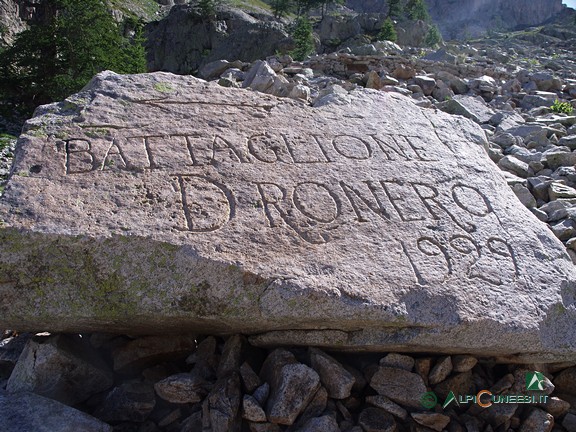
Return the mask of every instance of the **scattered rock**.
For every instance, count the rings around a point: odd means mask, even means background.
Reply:
[[[107,424],[82,412],[54,400],[32,393],[20,393],[12,395],[3,394],[0,390],[0,429],[4,432],[44,431],[48,432],[112,432],[113,428]],[[86,379],[87,375],[82,377]]]
[[[93,395],[111,387],[113,383],[113,377],[111,371],[98,353],[91,349],[85,341],[77,336],[57,335],[53,336],[38,336],[29,340],[11,374],[6,387],[10,393],[23,392],[32,392],[69,405],[74,405],[84,401]]]
[[[397,429],[397,425],[394,417],[382,409],[374,407],[370,407],[365,409],[361,412],[357,423],[362,427],[365,432],[395,432]]]
[[[318,349],[310,348],[310,359],[312,368],[318,372],[322,384],[328,392],[329,397],[336,399],[344,399],[350,396],[351,390],[355,382],[354,376],[349,372],[338,362],[335,359]]]
[[[421,377],[417,374],[400,369],[385,367],[379,367],[378,371],[375,373],[370,382],[370,386],[374,389],[381,395],[385,396],[402,405],[409,407],[415,408],[420,406],[420,400],[422,396],[426,391],[426,387]]]

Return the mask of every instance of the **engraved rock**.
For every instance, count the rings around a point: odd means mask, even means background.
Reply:
[[[576,358],[574,268],[560,241],[519,202],[485,152],[485,133],[471,121],[415,106],[409,97],[363,89],[351,91],[340,103],[313,107],[244,89],[226,88],[191,77],[159,73],[121,76],[104,71],[82,91],[63,102],[40,107],[18,141],[12,175],[0,200],[0,326],[25,330],[158,334],[172,331],[214,334],[246,333],[253,345],[310,344],[320,348],[467,353],[519,361],[560,361]],[[507,167],[528,176],[533,169],[515,159]]]

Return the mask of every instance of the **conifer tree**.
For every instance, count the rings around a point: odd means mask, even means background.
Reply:
[[[29,28],[18,35],[13,45],[4,51],[0,59],[0,96],[9,109],[16,109],[28,115],[38,105],[62,99],[79,90],[98,72],[107,69],[120,73],[134,73],[145,72],[146,63],[142,44],[141,28],[136,28],[135,44],[122,37],[120,30],[103,0],[46,0],[47,6],[52,8],[53,13],[44,23],[32,23]]]
[[[388,11],[387,16],[390,17],[399,17],[402,15],[403,9],[401,2],[401,0],[389,0],[388,3]]]
[[[394,24],[389,16],[385,21],[379,34],[379,39],[384,40],[393,41],[391,42],[396,42],[397,38],[397,34],[395,29]]]
[[[290,53],[295,60],[302,60],[314,51],[314,41],[312,33],[312,27],[310,22],[306,17],[301,17],[297,19],[292,36],[294,40],[295,46],[294,50]]]
[[[424,0],[409,0],[406,6],[406,12],[409,18],[413,20],[418,20],[429,21],[430,17]]]
[[[430,47],[434,47],[438,45],[442,40],[442,37],[440,32],[437,26],[436,25],[432,25],[429,29],[425,38],[425,44]]]

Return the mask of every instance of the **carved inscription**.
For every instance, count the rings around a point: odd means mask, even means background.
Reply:
[[[519,273],[516,256],[508,241],[497,237],[490,237],[483,242],[479,242],[471,236],[457,234],[447,238],[439,238],[431,236],[423,236],[418,239],[415,245],[408,245],[401,241],[401,250],[406,257],[414,273],[416,281],[421,285],[425,285],[431,282],[442,283],[454,274],[464,276],[469,279],[478,279],[486,283],[497,286],[514,281],[518,277]],[[494,272],[495,267],[498,271]]]
[[[198,232],[209,232],[218,230],[228,222],[234,216],[235,208],[235,202],[232,193],[223,185],[201,176],[187,175],[177,175],[173,178],[177,183],[181,198],[181,202],[185,225],[178,228],[183,231]]]
[[[237,198],[229,187],[208,176],[192,174],[195,169],[208,166],[253,164],[272,165],[328,165],[343,161],[359,167],[359,178],[334,178],[329,181],[287,178],[282,181],[260,180],[246,181],[246,186],[257,200],[254,204],[261,216],[254,222],[265,227],[286,229],[305,242],[317,245],[328,243],[339,236],[340,228],[358,224],[376,224],[384,229],[409,229],[410,223],[427,228],[429,234],[419,236],[413,241],[397,240],[394,247],[412,271],[418,284],[441,283],[455,275],[497,286],[513,281],[519,273],[515,252],[507,240],[496,236],[485,238],[478,234],[478,223],[495,212],[488,197],[474,186],[460,182],[447,181],[436,185],[385,177],[362,181],[361,166],[369,161],[430,163],[449,156],[450,148],[436,138],[430,143],[417,136],[374,134],[363,135],[341,134],[329,136],[314,134],[304,136],[289,132],[275,133],[265,132],[242,137],[219,134],[208,136],[190,134],[117,136],[110,141],[77,138],[64,141],[66,175],[119,171],[146,172],[165,171],[171,178],[180,209],[178,230],[191,233],[206,233],[222,229],[233,219],[237,209]]]
[[[66,174],[80,174],[98,170],[104,171],[117,169],[134,171],[151,170],[183,171],[187,168],[210,165],[216,163],[280,163],[293,165],[302,164],[327,164],[338,161],[364,161],[373,160],[411,162],[431,162],[440,160],[439,155],[432,155],[428,149],[433,148],[438,152],[446,154],[450,152],[450,148],[436,138],[433,142],[424,142],[419,136],[377,135],[357,136],[349,134],[342,134],[329,137],[315,134],[304,136],[288,133],[257,133],[246,137],[217,135],[208,136],[185,134],[117,137],[103,145],[96,146],[89,140],[82,138],[66,140]]]

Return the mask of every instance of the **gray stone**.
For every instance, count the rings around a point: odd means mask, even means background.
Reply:
[[[472,79],[469,84],[471,89],[480,91],[484,92],[495,93],[498,91],[498,85],[495,80],[491,77],[486,75],[480,76],[482,77]]]
[[[519,432],[550,432],[554,425],[554,419],[552,415],[543,410],[537,408],[533,408],[530,413],[526,418],[519,429]]]
[[[477,358],[473,356],[467,355],[457,355],[452,357],[453,371],[459,373],[466,372],[472,369],[478,362]]]
[[[440,383],[433,387],[434,392],[439,396],[439,400],[445,400],[451,390],[456,394],[472,394],[474,391],[474,384],[471,370],[467,372],[461,373],[452,376]]]
[[[419,374],[423,379],[426,385],[428,385],[428,376],[432,366],[432,357],[422,357],[415,360],[415,372]]]
[[[528,208],[532,208],[536,207],[536,199],[532,194],[527,187],[521,184],[514,184],[512,189],[522,204]]]
[[[0,392],[0,431],[5,432],[26,432],[30,431],[39,432],[112,432],[112,427],[105,423],[80,411],[53,400],[31,393],[19,393],[11,395]]]
[[[350,396],[351,390],[355,382],[354,376],[343,367],[340,363],[330,356],[318,349],[314,348],[309,348],[311,367],[318,373],[322,384],[328,392],[328,396],[334,399],[344,399]]]
[[[384,366],[398,368],[403,369],[409,372],[414,368],[415,362],[414,358],[410,356],[396,353],[389,353],[379,361],[380,366]]]
[[[370,404],[376,407],[381,408],[404,421],[408,417],[408,412],[403,408],[388,398],[379,394],[374,396],[366,396],[366,403]]]
[[[533,171],[526,162],[524,162],[516,157],[511,155],[506,155],[498,162],[498,166],[502,169],[518,175],[519,176],[525,178],[534,175]]]
[[[328,404],[328,395],[327,391],[324,387],[320,386],[312,399],[298,418],[298,423],[303,424],[310,419],[320,416],[325,412]],[[299,425],[295,425],[296,427]]]
[[[3,294],[0,304],[0,327],[39,330],[141,334],[195,331],[210,334],[247,333],[261,345],[273,340],[304,345],[316,338],[320,348],[456,352],[551,361],[575,357],[576,336],[572,330],[576,309],[568,303],[564,314],[556,315],[574,279],[574,268],[561,243],[522,206],[484,152],[485,132],[463,118],[416,107],[409,97],[359,88],[346,95],[351,103],[314,108],[294,101],[164,73],[120,75],[105,71],[67,102],[40,107],[28,122],[16,148],[14,172],[0,200],[0,276]]]
[[[468,92],[468,86],[465,81],[461,78],[455,75],[449,73],[445,71],[440,71],[436,74],[436,78],[441,80],[448,84],[449,86],[455,94],[464,94]]]
[[[436,85],[436,81],[434,78],[427,76],[422,76],[418,75],[414,77],[414,82],[421,88],[422,88],[424,94],[428,96],[431,95]]]
[[[423,413],[411,413],[412,418],[418,423],[426,427],[434,430],[440,432],[447,426],[450,421],[450,417],[439,413],[421,412]]]
[[[512,403],[507,404],[493,404],[486,408],[481,410],[478,416],[481,419],[488,422],[493,428],[497,428],[502,425],[504,425],[513,417],[516,412],[518,408],[518,404]],[[480,407],[475,406],[472,408],[476,408],[480,409]]]
[[[550,224],[550,227],[555,236],[562,241],[568,240],[570,238],[576,236],[576,225],[574,221],[569,219],[566,219],[559,222]]]
[[[567,413],[564,418],[562,422],[562,426],[566,429],[567,432],[576,432],[576,415],[575,415],[571,413]]]
[[[241,421],[240,414],[240,408],[242,401],[240,385],[240,378],[237,372],[232,372],[229,376],[219,379],[211,390],[207,398],[211,431],[214,432],[235,432],[240,430]]]
[[[549,194],[550,200],[567,199],[572,199],[576,198],[576,189],[556,181],[549,183]]]
[[[242,418],[250,421],[257,422],[267,422],[266,414],[255,398],[249,395],[244,395],[242,403]]]
[[[313,398],[320,384],[320,380],[318,374],[312,369],[305,365],[298,363],[294,363],[283,366],[277,373],[277,377],[275,377],[271,383],[271,393],[267,403],[266,410],[267,416],[270,421],[278,424],[289,425],[293,424],[297,417]]]
[[[471,115],[471,117],[468,117],[479,123],[486,123],[490,121],[495,114],[494,110],[487,105],[481,97],[477,96],[460,95],[456,95],[453,99],[462,105]]]
[[[565,146],[570,148],[570,150],[576,150],[576,135],[570,135],[563,137],[558,140],[558,145],[561,146]]]
[[[216,61],[204,64],[198,71],[198,77],[208,80],[213,79],[218,77],[226,71],[232,68],[238,68],[242,67],[242,63],[237,61],[232,63],[225,60],[216,60]]]
[[[270,423],[257,423],[251,422],[249,423],[250,431],[253,432],[281,432],[280,426],[276,424]]]
[[[98,353],[89,346],[88,342],[83,340],[76,336],[56,335],[45,337],[39,336],[29,340],[11,374],[6,387],[9,393],[24,392],[29,391],[69,405],[73,405],[84,401],[95,394],[108,389],[113,385],[113,378],[112,373]]]
[[[340,432],[340,429],[336,420],[333,416],[329,415],[325,415],[309,419],[301,428],[297,429],[297,432]]]
[[[482,98],[478,96],[476,97],[464,95],[456,95],[451,99],[437,104],[438,108],[450,114],[461,115],[474,121],[477,123],[485,123],[489,121],[494,114],[494,111],[488,107]]]
[[[556,418],[560,417],[567,413],[570,408],[570,404],[568,402],[561,399],[557,397],[553,396],[548,399],[546,403],[540,405],[550,414]]]
[[[194,374],[206,379],[210,379],[215,376],[219,361],[219,356],[216,352],[217,350],[218,342],[215,337],[209,336],[202,340],[198,345],[195,351],[186,358],[186,363],[193,365]]]
[[[267,92],[274,84],[277,76],[273,69],[268,64],[266,61],[258,60],[252,66],[246,75],[242,85],[243,89],[248,87],[261,92]]]
[[[252,396],[256,399],[258,403],[262,406],[264,405],[268,398],[270,393],[270,386],[266,381],[265,383],[258,387],[254,392]]]
[[[240,368],[240,373],[245,391],[249,393],[252,393],[262,384],[260,379],[249,364],[250,363],[244,362]]]
[[[543,161],[550,169],[554,170],[560,167],[565,166],[573,166],[576,162],[576,153],[571,152],[568,148],[559,147],[552,149],[548,150],[543,153]]]
[[[381,81],[380,77],[377,71],[371,71],[367,72],[365,77],[366,81],[366,88],[374,89],[379,90],[383,85]]]
[[[118,372],[129,372],[151,366],[162,360],[176,360],[180,358],[185,358],[196,346],[195,335],[175,335],[171,337],[159,336],[151,336],[138,338],[113,351],[114,370]]]
[[[200,377],[192,373],[179,373],[168,377],[156,383],[154,388],[159,397],[169,402],[182,404],[187,403],[193,403],[201,401],[207,393],[207,382]]]
[[[532,74],[530,78],[537,86],[538,90],[546,92],[551,91],[562,91],[562,81],[551,74],[546,72],[537,72]]]
[[[155,406],[156,402],[153,385],[139,382],[125,382],[118,386],[108,393],[104,401],[94,414],[98,418],[106,422],[119,422],[123,421],[144,422]]]
[[[367,407],[359,414],[358,424],[362,427],[365,432],[395,432],[397,429],[397,425],[394,417],[382,409],[374,407]]]
[[[305,101],[309,101],[311,92],[309,87],[301,84],[297,84],[291,89],[288,95],[289,98],[295,99],[299,99]]]
[[[563,394],[576,395],[576,367],[571,367],[566,369],[561,372],[554,378],[553,383],[555,387],[558,394]]]
[[[226,341],[222,349],[222,354],[218,365],[217,374],[218,377],[222,377],[229,374],[231,372],[239,372],[243,354],[243,350],[246,343],[246,338],[242,335],[237,334],[229,337]]]
[[[28,341],[33,336],[30,334],[23,334],[21,335],[8,337],[0,340],[0,380],[8,378],[17,362]]]
[[[370,382],[370,386],[374,389],[381,395],[385,396],[402,405],[413,408],[421,407],[420,400],[422,396],[426,391],[426,387],[421,377],[417,374],[400,369],[385,367],[379,367],[378,371],[375,373]]]
[[[450,356],[446,356],[444,357],[440,357],[430,372],[428,380],[430,385],[434,385],[439,383],[444,380],[449,376],[453,369],[452,360]]]

